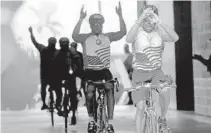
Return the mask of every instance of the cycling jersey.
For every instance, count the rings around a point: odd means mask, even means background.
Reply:
[[[138,34],[133,44],[133,68],[135,69],[139,69],[145,71],[151,71],[156,70],[161,68],[162,62],[162,55],[164,48],[164,44],[161,38],[158,34],[157,32],[153,32],[149,33],[146,32],[141,29]]]
[[[97,35],[99,36],[91,34],[86,40],[83,46],[84,65],[85,70],[86,69],[99,70],[105,69],[110,67],[110,43],[111,43],[108,37],[103,34]]]

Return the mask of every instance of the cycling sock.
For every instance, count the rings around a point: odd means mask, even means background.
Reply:
[[[108,120],[108,124],[112,124],[113,122],[113,120]]]
[[[93,117],[89,117],[89,122],[94,121],[94,118]]]
[[[164,115],[164,117],[162,116],[160,116],[161,121],[162,120],[165,120],[166,119]]]

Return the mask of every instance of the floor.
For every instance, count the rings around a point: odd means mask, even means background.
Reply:
[[[1,111],[1,127],[2,133],[65,133],[64,126],[64,119],[55,115],[55,126],[53,127],[51,126],[50,117],[50,113],[45,111],[34,110],[26,111]],[[169,110],[167,116],[169,125],[173,133],[211,133],[211,117],[206,117],[197,115],[192,112],[188,112],[172,110]],[[135,133],[135,124],[132,118],[134,109],[133,106],[120,106],[120,105],[115,107],[115,113],[114,126],[116,133]],[[78,111],[78,124],[75,126],[68,126],[68,133],[86,133],[87,124],[88,122],[88,118],[85,107],[80,107]]]

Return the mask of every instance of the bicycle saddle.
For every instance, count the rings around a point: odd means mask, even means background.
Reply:
[[[144,80],[144,84],[147,84],[152,82],[152,78],[150,79],[149,79],[145,81]]]

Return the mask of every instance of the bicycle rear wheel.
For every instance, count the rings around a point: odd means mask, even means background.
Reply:
[[[53,127],[54,125],[54,109],[53,104],[54,102],[53,93],[54,92],[50,91],[50,107],[51,119],[51,123]]]

